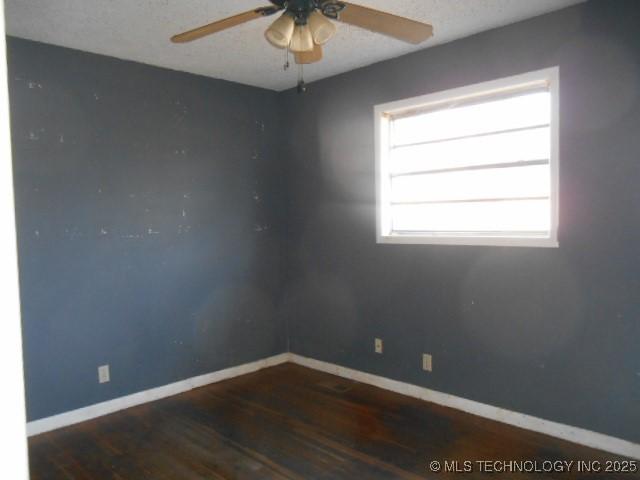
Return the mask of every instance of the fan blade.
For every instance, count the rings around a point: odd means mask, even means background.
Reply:
[[[431,25],[377,10],[345,2],[347,7],[339,14],[338,20],[373,32],[380,33],[413,44],[418,44],[424,41],[433,35],[433,28]]]
[[[183,43],[192,41],[203,37],[247,22],[261,17],[265,15],[265,9],[256,9],[247,12],[241,13],[225,19],[217,21],[171,37],[171,41],[175,43]]]
[[[318,62],[323,59],[323,51],[321,45],[315,45],[313,51],[296,53],[294,55],[296,64],[310,64]]]

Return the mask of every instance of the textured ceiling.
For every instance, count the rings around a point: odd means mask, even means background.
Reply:
[[[275,17],[259,19],[249,23],[188,44],[176,45],[169,42],[170,35],[269,3],[258,0],[5,0],[7,32],[14,36],[237,82],[277,90],[295,86],[297,79],[296,68],[283,71],[284,53],[270,46],[263,37],[263,32]],[[313,81],[384,60],[579,3],[582,0],[356,0],[353,2],[431,23],[436,35],[422,45],[414,46],[343,24],[339,25],[338,32],[326,47],[324,60],[318,64],[305,67],[306,81]]]

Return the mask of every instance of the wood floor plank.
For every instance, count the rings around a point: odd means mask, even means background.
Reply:
[[[404,480],[464,478],[474,480],[488,477],[477,471],[462,474],[428,472],[430,460],[593,460],[604,461],[614,456],[545,436],[291,364],[285,364],[194,390],[29,439],[32,480],[207,480],[400,479]],[[493,474],[491,478],[534,480],[549,479],[639,479],[639,474],[625,474],[618,477],[573,473]]]

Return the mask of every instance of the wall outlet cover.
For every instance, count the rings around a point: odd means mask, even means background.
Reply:
[[[428,354],[424,353],[422,357],[422,366],[423,370],[430,372],[432,372],[432,354]]]
[[[99,383],[106,383],[110,381],[110,372],[109,365],[103,365],[98,367],[98,377]]]

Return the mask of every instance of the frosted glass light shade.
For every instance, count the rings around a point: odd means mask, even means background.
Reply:
[[[311,31],[314,42],[319,45],[323,45],[332,38],[336,31],[336,25],[328,19],[322,14],[317,11],[313,11],[309,16],[308,21],[308,25]]]
[[[277,19],[273,23],[265,32],[266,39],[275,47],[283,49],[288,47],[294,33],[295,23],[291,15],[284,13]]]
[[[297,25],[294,30],[290,45],[290,50],[295,53],[305,52],[309,52],[314,50],[314,43],[311,31],[308,25]]]

